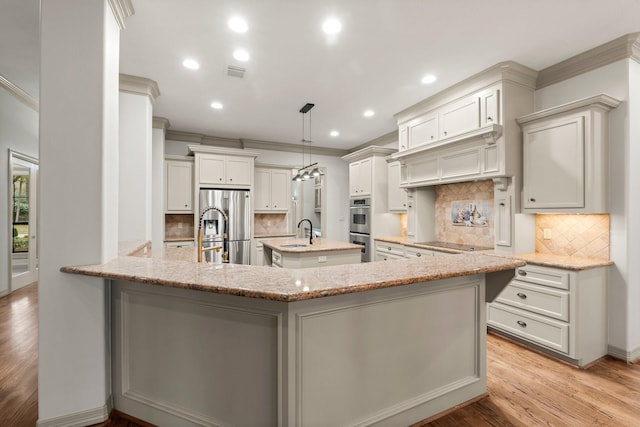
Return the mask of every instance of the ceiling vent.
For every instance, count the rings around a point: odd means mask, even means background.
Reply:
[[[246,69],[242,67],[229,65],[227,68],[227,73],[229,76],[243,78],[244,74],[246,71]]]

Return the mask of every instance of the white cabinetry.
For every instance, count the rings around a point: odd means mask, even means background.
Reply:
[[[400,244],[386,242],[380,241],[376,241],[375,247],[376,249],[375,254],[375,261],[385,261],[397,259],[405,259],[405,246]]]
[[[182,241],[173,241],[165,242],[165,247],[168,248],[174,248],[191,247],[195,247],[195,243],[194,240],[186,240]]]
[[[181,214],[193,212],[193,205],[192,201],[193,193],[193,162],[180,160],[166,160],[165,163],[165,213],[179,213]]]
[[[488,307],[488,325],[494,329],[518,339],[539,349],[546,349],[550,353],[580,366],[584,366],[607,354],[607,330],[606,291],[607,266],[578,271],[532,265],[517,269],[516,277]]]
[[[199,172],[199,183],[202,185],[214,185],[221,188],[232,187],[249,187],[252,183],[253,159],[245,157],[240,157],[221,155],[202,154],[198,156]]]
[[[400,187],[402,171],[402,167],[399,161],[393,161],[388,163],[388,208],[390,212],[407,212],[407,195],[406,190]]]
[[[395,115],[399,128],[399,152],[391,157],[406,166],[406,179],[402,183],[402,187],[418,187],[446,183],[509,176],[520,176],[522,151],[520,129],[516,122],[516,118],[533,110],[533,96],[537,72],[512,61],[498,64]]]
[[[266,168],[255,168],[255,202],[254,211],[263,213],[278,212],[288,212],[291,195],[291,177],[290,170]]]
[[[349,182],[350,196],[355,197],[371,195],[372,187],[372,159],[370,158],[350,163],[349,168]]]
[[[518,119],[523,131],[523,206],[525,213],[607,213],[607,207],[607,112],[619,105],[619,101],[606,95],[599,95],[531,114]]]

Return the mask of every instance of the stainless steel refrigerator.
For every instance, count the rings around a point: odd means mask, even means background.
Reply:
[[[228,217],[227,227],[229,263],[240,264],[250,264],[251,217],[252,213],[250,190],[200,189],[200,212],[209,207],[215,207],[224,211]],[[222,215],[214,210],[210,210],[202,217],[202,234],[203,248],[223,246],[224,221]],[[217,263],[222,262],[223,248],[218,251],[204,251],[203,256],[203,261]]]

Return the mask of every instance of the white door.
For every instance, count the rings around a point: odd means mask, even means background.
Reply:
[[[38,280],[37,217],[37,183],[38,165],[37,160],[14,152],[10,152],[10,169],[11,175],[10,190],[11,204],[10,231],[12,238],[12,243],[10,253],[11,277],[10,291],[13,291]]]

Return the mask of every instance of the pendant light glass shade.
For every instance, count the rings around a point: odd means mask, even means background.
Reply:
[[[311,175],[308,170],[305,170],[303,174],[302,175],[302,180],[306,180],[305,181],[311,178]]]
[[[312,170],[311,174],[313,177],[317,177],[321,175],[321,173],[317,167]]]

